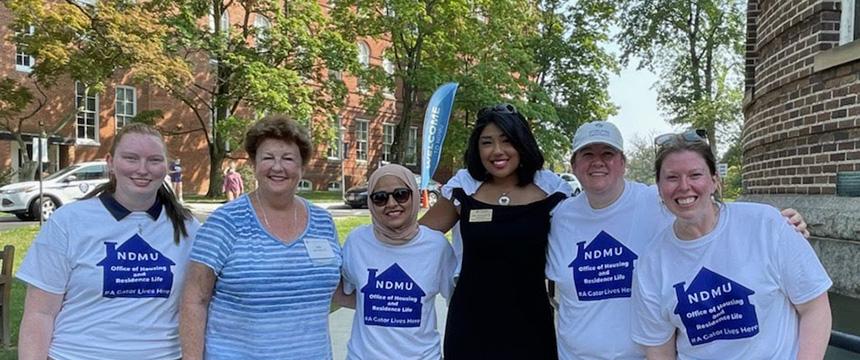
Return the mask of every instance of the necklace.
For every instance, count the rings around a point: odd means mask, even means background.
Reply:
[[[254,194],[257,199],[263,218],[265,224],[267,228],[271,228],[271,227],[268,220],[266,211],[262,202],[259,196],[259,192],[255,190]],[[293,220],[294,220],[292,225],[297,225],[297,210],[294,203],[293,214]]]
[[[499,205],[506,206],[507,206],[510,204],[511,200],[509,196],[508,197],[507,192],[502,192],[497,201]]]

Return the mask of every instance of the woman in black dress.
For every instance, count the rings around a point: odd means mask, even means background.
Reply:
[[[422,224],[441,231],[447,231],[459,221],[463,244],[461,271],[449,306],[444,343],[444,358],[448,360],[469,359],[557,359],[557,353],[551,306],[546,292],[544,271],[551,209],[567,195],[560,192],[548,194],[534,183],[535,176],[543,166],[544,160],[525,118],[510,105],[503,104],[480,111],[465,154],[465,161],[471,180],[478,183],[477,191],[470,195],[462,188],[455,188],[451,199],[441,198],[421,220]]]

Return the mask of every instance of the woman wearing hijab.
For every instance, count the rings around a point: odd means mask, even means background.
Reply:
[[[393,164],[380,167],[371,175],[368,186],[368,203],[373,223],[353,230],[348,236],[343,248],[343,290],[345,294],[355,294],[356,311],[348,347],[347,359],[441,359],[440,336],[436,328],[435,299],[438,293],[448,299],[453,290],[452,275],[457,263],[453,250],[442,233],[417,224],[417,215],[420,208],[416,182],[411,172],[403,166]]]

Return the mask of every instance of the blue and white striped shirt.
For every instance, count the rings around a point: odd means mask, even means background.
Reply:
[[[341,253],[334,224],[328,212],[301,199],[308,209],[309,219],[307,227],[295,242],[286,244],[269,234],[262,226],[255,214],[249,198],[244,196],[216,210],[198,231],[190,259],[213,268],[217,278],[209,308],[205,339],[205,359],[331,359],[332,355],[328,327],[328,316],[332,294],[339,281],[341,261]],[[327,240],[336,257],[325,263],[314,263],[309,256],[305,241],[314,239]]]

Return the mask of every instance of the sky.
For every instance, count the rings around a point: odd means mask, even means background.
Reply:
[[[619,73],[610,77],[609,92],[611,100],[618,108],[618,114],[608,120],[618,126],[625,141],[625,150],[630,152],[632,140],[637,136],[651,140],[654,136],[674,131],[672,126],[667,123],[659,113],[657,107],[657,93],[652,87],[657,80],[656,75],[647,70],[637,70],[635,64],[630,64]]]

